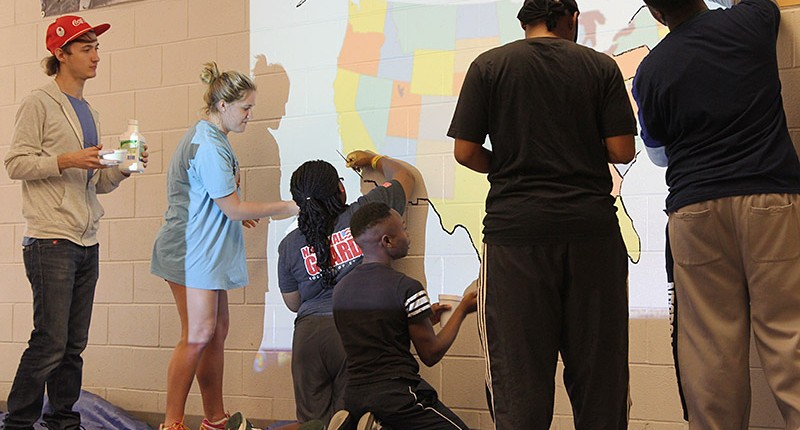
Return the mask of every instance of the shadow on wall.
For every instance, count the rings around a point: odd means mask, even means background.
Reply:
[[[284,67],[279,64],[269,63],[265,56],[261,55],[256,58],[252,74],[258,90],[253,116],[244,133],[229,135],[229,139],[236,150],[244,175],[244,201],[281,201],[281,161],[279,145],[272,131],[279,128],[284,115],[290,89],[290,80]],[[255,227],[244,231],[248,259],[264,259],[263,253],[268,242],[270,219],[264,219]],[[261,282],[260,275],[251,274],[251,281],[258,279],[258,282],[251,282],[247,289],[247,303],[260,302],[267,290],[269,279],[265,278],[265,282]],[[262,275],[268,277],[268,273]]]

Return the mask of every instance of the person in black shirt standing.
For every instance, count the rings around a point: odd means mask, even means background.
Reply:
[[[576,429],[627,429],[628,383],[628,334],[627,261],[611,192],[612,184],[608,163],[629,163],[635,155],[636,124],[621,72],[612,58],[575,43],[579,11],[574,0],[526,0],[518,15],[526,37],[478,55],[468,70],[448,134],[455,139],[454,157],[462,166],[487,174],[491,187],[485,204],[483,261],[479,283],[479,327],[487,355],[487,381],[497,429],[548,429],[552,421],[557,357],[560,351],[565,366],[564,381],[571,401]],[[489,135],[491,150],[481,146]]]
[[[709,10],[703,0],[645,0],[655,18],[670,28],[670,32],[640,64],[633,87],[648,155],[657,165],[666,166],[668,231],[674,266],[675,315],[673,333],[680,388],[690,429],[748,429],[751,399],[749,359],[751,328],[766,377],[788,429],[800,429],[800,231],[800,162],[789,135],[782,100],[776,50],[781,10],[771,0],[745,0],[729,9]]]
[[[407,256],[410,241],[400,214],[382,202],[364,204],[353,216],[349,225],[352,235],[363,252],[363,262],[340,280],[333,293],[333,312],[336,326],[347,354],[348,383],[344,394],[345,407],[353,417],[374,415],[383,424],[395,429],[433,430],[468,430],[467,426],[439,400],[436,391],[420,377],[418,363],[409,350],[412,341],[417,353],[424,364],[432,366],[439,362],[452,344],[466,315],[475,311],[477,306],[477,292],[467,293],[454,311],[447,323],[437,335],[431,326],[438,322],[441,311],[450,307],[432,305],[421,283],[391,268],[391,262]],[[359,425],[360,430],[366,421],[363,417]]]

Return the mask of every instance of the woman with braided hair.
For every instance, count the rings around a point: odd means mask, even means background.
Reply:
[[[636,124],[621,72],[611,57],[575,43],[578,27],[578,6],[575,0],[526,0],[517,15],[526,37],[478,55],[467,72],[448,135],[455,139],[454,156],[460,164],[487,175],[490,184],[484,221],[484,250],[478,287],[479,329],[487,360],[486,376],[497,429],[549,429],[553,415],[556,365],[560,353],[564,364],[564,383],[571,402],[576,430],[627,428],[628,384],[628,344],[627,253],[621,235],[611,192],[613,184],[607,163],[627,163],[634,159]],[[492,149],[482,147],[488,134]]]
[[[369,151],[354,151],[347,155],[347,166],[358,169],[371,168],[383,174],[388,181],[348,205],[344,186],[336,170],[330,163],[320,160],[307,161],[293,172],[290,183],[291,196],[299,208],[298,228],[287,235],[279,244],[278,278],[283,300],[289,309],[297,313],[292,349],[292,372],[298,421],[302,423],[310,420],[319,419],[328,424],[335,411],[343,409],[343,395],[345,380],[345,353],[335,326],[332,313],[332,295],[337,281],[352,270],[362,259],[362,254],[351,235],[349,225],[352,214],[360,207],[369,202],[382,202],[403,214],[408,197],[416,186],[414,176],[401,162]]]

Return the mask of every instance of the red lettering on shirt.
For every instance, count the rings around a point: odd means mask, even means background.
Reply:
[[[306,246],[301,249],[301,253],[303,257],[307,273],[311,276],[319,274],[320,270],[317,265],[317,259],[316,255],[313,250],[310,246]]]
[[[353,238],[349,227],[330,235],[331,249],[332,262],[334,266],[340,266],[348,263],[363,255],[363,251],[358,246]],[[310,246],[301,247],[301,252],[306,270],[309,276],[313,277],[319,274],[320,270],[317,264],[317,257],[313,250]]]

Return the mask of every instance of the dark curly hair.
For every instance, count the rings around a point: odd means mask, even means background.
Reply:
[[[551,31],[556,27],[558,18],[578,12],[578,6],[575,0],[526,0],[518,13],[517,17],[523,25],[533,24],[541,21],[545,22],[549,31]]]
[[[391,208],[383,202],[371,202],[360,207],[353,215],[350,222],[351,234],[358,242],[358,238],[369,229],[389,218],[391,214]]]
[[[670,12],[680,10],[694,4],[698,0],[644,0],[645,4],[654,8],[661,11]]]
[[[331,251],[330,237],[334,231],[336,219],[348,206],[341,200],[340,195],[338,172],[330,163],[320,160],[306,161],[293,172],[290,183],[290,189],[293,199],[299,208],[298,221],[298,228],[317,256],[317,265],[320,270],[324,287],[329,288],[333,287],[336,282],[335,278],[338,272],[333,264],[333,257]]]

